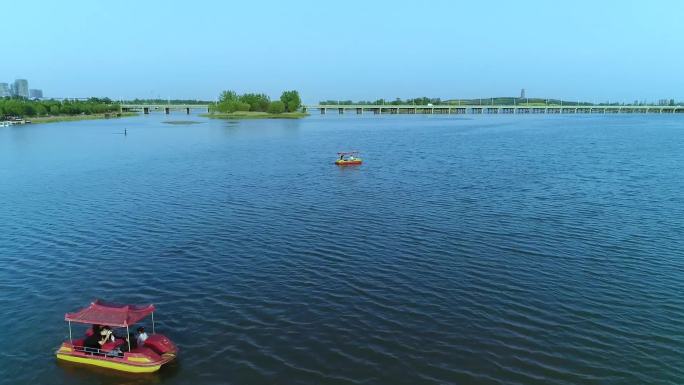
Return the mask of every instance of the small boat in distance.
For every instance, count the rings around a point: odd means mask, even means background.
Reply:
[[[344,166],[351,165],[358,165],[362,164],[362,159],[358,157],[359,151],[351,151],[349,152],[338,152],[339,157],[335,162],[336,165]]]
[[[163,335],[155,333],[154,314],[155,309],[154,305],[137,306],[133,305],[119,305],[109,304],[96,300],[86,307],[74,313],[66,313],[65,318],[69,325],[69,341],[64,342],[56,352],[56,357],[60,360],[95,366],[133,373],[146,373],[158,371],[161,366],[175,359],[178,353],[178,349],[170,339]],[[124,329],[126,337],[110,338],[108,333],[101,332],[107,342],[97,348],[88,346],[86,339],[95,332],[100,334],[100,330],[109,328],[113,329],[118,328]],[[152,319],[152,333],[138,344],[134,337],[130,332],[129,327],[150,315]],[[72,338],[71,323],[91,324],[92,328],[87,330],[82,338]]]

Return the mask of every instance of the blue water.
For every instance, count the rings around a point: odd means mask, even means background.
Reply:
[[[235,122],[156,114],[132,118],[0,128],[0,361],[1,384],[571,384],[681,384],[684,376],[684,117],[659,115],[579,116],[314,116],[301,120],[258,120]],[[53,351],[69,335],[62,317],[94,300],[157,304],[157,328],[176,341],[182,351],[178,362],[153,375],[133,376],[55,362]],[[332,164],[337,150],[361,150],[364,165],[342,169]],[[191,119],[202,123],[193,125],[164,125],[165,119]]]

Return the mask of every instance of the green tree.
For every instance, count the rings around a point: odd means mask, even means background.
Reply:
[[[251,106],[247,103],[237,101],[235,105],[236,105],[236,111],[242,111],[240,112],[246,111],[250,111]]]
[[[240,96],[239,99],[240,102],[250,104],[250,111],[259,111],[264,112],[268,110],[270,103],[270,99],[267,95],[263,94],[248,93]]]
[[[277,114],[283,113],[285,110],[285,103],[281,101],[275,101],[271,102],[268,108],[268,112],[270,113]]]
[[[228,102],[234,102],[238,101],[238,96],[236,92],[231,90],[226,90],[221,93],[219,100],[219,103]]]
[[[32,100],[28,100],[21,98],[8,98],[0,100],[3,110],[3,114],[30,117],[30,116],[51,114],[53,115],[64,114],[69,115],[114,112],[119,110],[119,105],[111,103],[110,99],[104,98],[102,99],[92,98],[87,101],[64,101],[48,100],[44,101]]]
[[[36,114],[39,116],[43,116],[47,115],[47,111],[48,112],[45,106],[41,104],[37,104],[35,107],[36,111]]]
[[[215,108],[217,112],[228,113],[233,112],[236,110],[231,108],[234,103],[225,101],[217,104]]]
[[[301,106],[301,100],[298,91],[294,90],[289,91],[284,91],[279,99],[284,103],[286,112],[294,112],[298,110]]]
[[[24,110],[22,102],[16,99],[12,99],[6,101],[4,109],[6,114],[8,115],[15,116],[23,116],[24,114]]]

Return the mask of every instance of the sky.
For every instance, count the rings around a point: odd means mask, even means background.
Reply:
[[[563,3],[548,1],[380,1],[254,1],[94,0],[30,1],[0,0],[0,48],[0,82],[10,82],[17,78],[28,78],[30,87],[43,89],[46,97],[174,98],[213,100],[225,89],[242,92],[263,92],[276,99],[283,90],[297,89],[307,104],[325,100],[365,100],[405,98],[425,96],[445,99],[519,95],[523,87],[528,97],[557,98],[595,102],[673,99],[684,102],[684,1],[577,1]]]

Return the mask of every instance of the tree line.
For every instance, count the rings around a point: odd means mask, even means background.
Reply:
[[[442,100],[439,98],[417,97],[419,98],[405,99],[397,98],[394,100],[378,99],[374,101],[368,101],[360,100],[362,101],[342,100],[326,100],[318,102],[321,105],[388,105],[416,105],[439,104],[443,104]]]
[[[301,107],[301,99],[297,90],[284,91],[281,95],[279,100],[271,101],[268,95],[261,93],[246,93],[239,96],[235,91],[227,90],[221,93],[217,104],[210,106],[210,112],[230,113],[243,111],[264,112],[277,114],[285,112],[297,112]]]
[[[108,98],[91,98],[87,100],[29,100],[24,98],[14,97],[0,98],[0,117],[7,116],[29,117],[55,115],[69,115],[96,114],[112,112],[118,112],[120,109],[119,104],[114,103]]]

